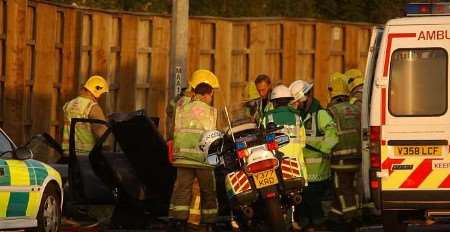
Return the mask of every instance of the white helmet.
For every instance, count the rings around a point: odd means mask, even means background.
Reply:
[[[313,85],[313,84],[303,80],[295,80],[289,87],[289,89],[291,93],[294,98],[294,101],[300,100],[302,102],[307,100],[308,99],[304,96],[312,89]]]
[[[289,89],[289,88],[284,85],[279,85],[275,87],[274,87],[271,93],[270,100],[272,100],[282,98],[293,98],[293,97]]]
[[[216,142],[219,142],[223,137],[225,135],[221,132],[217,130],[210,130],[203,133],[202,136],[201,140],[199,144],[199,148],[205,155],[209,154],[209,150],[212,144]]]

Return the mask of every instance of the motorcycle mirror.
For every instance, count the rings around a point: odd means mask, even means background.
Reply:
[[[282,147],[286,145],[290,142],[289,136],[285,134],[283,134],[275,136],[275,140],[279,147]]]
[[[217,153],[211,153],[213,154],[208,154],[207,158],[207,162],[208,164],[213,166],[217,166],[221,163],[220,160],[220,159]]]
[[[272,133],[276,131],[280,130],[284,128],[284,126],[277,126],[275,123],[271,122],[267,124],[265,131],[267,133]]]

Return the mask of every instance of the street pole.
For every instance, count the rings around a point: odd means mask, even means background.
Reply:
[[[170,105],[170,100],[181,93],[181,89],[187,86],[187,80],[186,76],[187,62],[188,40],[188,31],[189,9],[189,0],[172,0],[172,11],[171,32],[170,55],[169,88],[169,94],[168,99]],[[172,137],[174,131],[167,131],[168,137]],[[169,123],[174,123],[174,117],[167,119]]]
[[[187,54],[188,46],[188,27],[189,5],[189,0],[173,0],[172,11],[171,33],[170,62],[170,82],[169,96],[172,98],[176,96],[181,92],[181,88],[185,87],[187,82],[186,73]]]

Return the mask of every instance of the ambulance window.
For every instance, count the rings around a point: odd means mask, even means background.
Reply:
[[[389,110],[392,115],[397,116],[439,116],[444,114],[447,110],[447,76],[448,56],[446,51],[441,48],[427,48],[425,49],[399,49],[394,52],[391,59],[389,95]]]

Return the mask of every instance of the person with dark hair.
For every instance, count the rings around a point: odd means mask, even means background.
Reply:
[[[210,230],[215,222],[218,210],[217,204],[215,184],[214,167],[208,164],[204,153],[199,146],[204,132],[216,129],[217,115],[217,110],[211,106],[213,99],[213,88],[219,88],[219,84],[216,76],[211,72],[207,70],[197,70],[192,76],[190,84],[194,89],[194,95],[191,101],[177,109],[175,115],[174,144],[174,159],[173,164],[177,169],[177,177],[174,185],[169,212],[170,221],[169,226],[169,231],[185,231],[192,197],[192,189],[195,177],[197,178],[200,188],[201,210],[201,221]]]
[[[269,76],[264,74],[261,74],[256,77],[255,82],[256,88],[258,93],[260,97],[260,99],[257,103],[257,110],[254,117],[258,123],[261,122],[262,119],[265,113],[270,110],[273,109],[272,105],[269,100],[270,95],[272,90],[272,85],[271,80]]]

